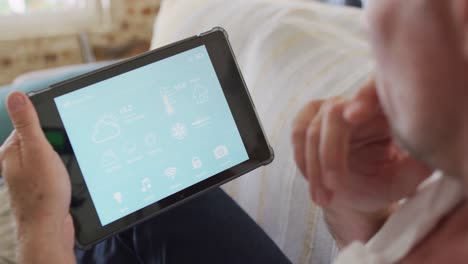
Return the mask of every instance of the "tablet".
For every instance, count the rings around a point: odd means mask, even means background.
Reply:
[[[210,31],[55,85],[30,94],[37,111],[45,134],[63,160],[71,177],[72,191],[71,213],[74,220],[77,245],[86,249],[105,239],[134,225],[182,203],[212,188],[216,187],[257,168],[273,161],[273,152],[266,138],[224,30],[219,27]]]

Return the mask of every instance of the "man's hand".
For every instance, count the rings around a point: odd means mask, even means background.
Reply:
[[[417,186],[432,173],[432,169],[409,156],[394,143],[389,125],[381,108],[376,92],[374,82],[369,82],[352,100],[346,100],[342,98],[333,98],[326,101],[314,101],[308,104],[299,114],[294,124],[293,141],[295,149],[295,159],[302,173],[309,182],[311,197],[319,205],[325,208],[325,217],[340,246],[344,246],[353,240],[367,241],[379,229],[390,213],[392,204],[415,191]]]
[[[59,156],[53,149],[43,134],[35,109],[27,96],[19,92],[14,92],[8,97],[6,105],[15,129],[0,149],[0,165],[1,173],[4,177],[9,190],[12,206],[18,229],[18,262],[23,263],[75,263],[73,250],[74,244],[74,230],[72,220],[69,214],[69,208],[71,196],[71,188],[68,174]]]

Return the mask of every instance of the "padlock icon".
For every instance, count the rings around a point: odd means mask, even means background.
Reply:
[[[194,157],[192,160],[192,165],[194,169],[198,169],[202,167],[202,163],[199,157]]]

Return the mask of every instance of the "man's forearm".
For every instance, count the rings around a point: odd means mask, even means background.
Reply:
[[[324,213],[325,221],[327,224],[331,234],[337,243],[340,249],[345,247],[353,241],[360,241],[365,243],[373,237],[380,229],[386,221],[391,213],[390,207],[388,210],[384,210],[372,213],[364,213],[345,209],[341,210],[324,209]]]
[[[43,229],[39,232],[30,229],[26,231],[19,227],[18,232],[18,246],[17,255],[19,264],[47,264],[52,263],[75,264],[76,262],[73,249],[68,248],[63,243],[63,233],[55,231],[52,228],[46,231]]]

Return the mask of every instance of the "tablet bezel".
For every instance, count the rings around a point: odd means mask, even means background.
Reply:
[[[200,46],[205,45],[231,111],[249,156],[249,160],[213,176],[159,201],[130,214],[107,225],[102,226],[78,165],[73,170],[69,168],[72,185],[72,202],[70,210],[74,220],[77,245],[81,248],[86,249],[107,238],[149,218],[161,213],[210,189],[221,185],[261,166],[271,163],[273,159],[273,151],[267,140],[249,93],[238,66],[225,30],[221,28],[216,28],[208,32],[198,35],[141,55],[54,85],[44,90],[29,94],[36,107],[40,120],[53,118],[59,127],[49,128],[43,128],[65,131],[56,106],[54,102],[54,98],[122,74]],[[68,147],[65,152],[69,154],[71,164],[77,164],[72,148]]]

